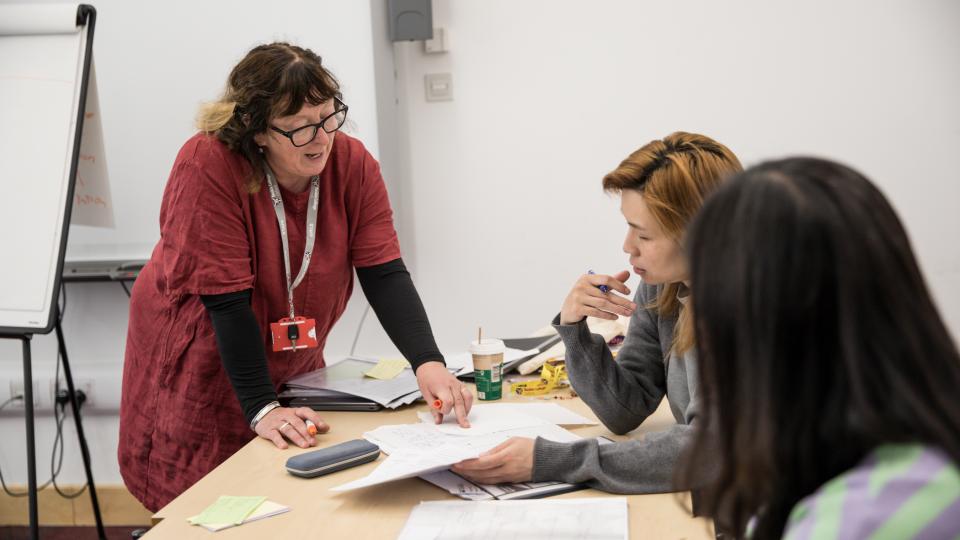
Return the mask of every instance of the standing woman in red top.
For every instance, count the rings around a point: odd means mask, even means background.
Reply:
[[[388,335],[414,368],[421,391],[428,402],[441,398],[444,406],[435,416],[454,413],[463,426],[472,403],[472,394],[446,370],[422,304],[400,256],[390,205],[378,164],[359,141],[339,131],[348,113],[337,82],[314,52],[282,42],[255,47],[231,72],[223,99],[202,108],[198,121],[200,131],[180,149],[164,192],[160,216],[161,238],[133,288],[124,370],[120,425],[119,464],[126,486],[149,510],[157,511],[258,434],[284,449],[288,441],[304,448],[317,444],[304,422],[311,419],[322,432],[329,428],[310,408],[283,408],[277,401],[276,385],[294,376],[324,366],[323,348],[329,331],[345,309],[353,287],[353,271]],[[278,337],[287,350],[273,351]]]

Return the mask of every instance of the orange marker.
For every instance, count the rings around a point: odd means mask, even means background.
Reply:
[[[311,420],[307,419],[305,421],[307,428],[308,433],[312,436],[316,435],[318,430],[316,426]]]
[[[432,404],[432,408],[439,410],[442,408],[443,404],[442,400],[438,399],[435,399]]]

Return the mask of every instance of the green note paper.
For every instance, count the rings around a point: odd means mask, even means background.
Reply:
[[[212,524],[230,524],[239,525],[266,500],[266,497],[245,496],[220,496],[217,501],[209,506],[199,515],[188,519],[190,523],[195,525]]]
[[[406,368],[410,366],[405,359],[382,359],[371,369],[364,373],[366,376],[382,380],[386,380],[394,378],[402,372]]]

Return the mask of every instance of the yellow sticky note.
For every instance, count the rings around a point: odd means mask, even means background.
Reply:
[[[406,368],[410,366],[405,359],[382,359],[377,364],[363,375],[376,379],[385,380],[394,378],[402,372]]]
[[[290,507],[285,506],[278,503],[266,500],[244,519],[243,523],[246,523],[275,516],[290,511]],[[202,523],[201,526],[212,532],[216,532],[225,529],[236,526],[236,523]],[[199,519],[199,515],[188,519],[192,524],[194,520]]]
[[[217,501],[210,505],[200,514],[189,519],[190,524],[230,524],[239,525],[266,500],[266,497],[220,496]]]

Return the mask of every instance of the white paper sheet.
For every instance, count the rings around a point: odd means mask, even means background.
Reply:
[[[366,439],[378,445],[388,456],[377,468],[366,477],[332,488],[333,491],[346,491],[448,469],[452,465],[461,461],[478,457],[481,453],[495,447],[513,436],[521,436],[530,438],[541,437],[558,442],[568,442],[579,440],[578,436],[553,424],[525,427],[478,436],[461,436],[445,434],[432,424],[419,424],[383,426],[363,435]]]
[[[447,444],[433,449],[429,452],[414,450],[399,450],[388,456],[372,473],[360,479],[331,488],[332,491],[341,492],[412,477],[422,474],[446,469],[451,465],[460,461],[477,457],[482,450],[468,446],[453,444]]]
[[[80,144],[80,152],[77,170],[71,224],[110,228],[114,228],[114,205],[112,199],[105,151],[104,146],[96,74],[95,63],[92,59],[90,70],[82,136]]]
[[[484,435],[527,427],[533,427],[551,423],[539,417],[525,414],[518,409],[507,409],[493,405],[479,404],[473,406],[467,416],[471,426],[463,429],[457,422],[456,416],[452,414],[446,415],[440,425],[435,424],[431,412],[419,412],[418,416],[422,423],[434,424],[440,432],[451,435],[464,436]]]
[[[388,403],[384,406],[391,409],[395,409],[403,405],[407,405],[412,403],[417,400],[422,398],[422,393],[418,390],[406,395],[400,397]]]
[[[537,417],[554,424],[561,425],[598,425],[597,420],[592,420],[555,403],[525,403],[509,404],[505,403],[503,404],[495,404],[492,406],[507,410],[507,414],[513,414],[513,411],[528,415]]]
[[[491,413],[503,417],[518,415],[537,418],[545,422],[561,425],[598,425],[597,421],[589,419],[555,403],[498,403],[494,404],[475,404],[468,418],[473,423],[474,414],[479,410],[483,410],[486,417]],[[428,413],[421,413],[417,415],[423,422],[433,423],[432,415]],[[449,423],[456,424],[456,419],[452,418]],[[449,419],[445,417],[443,426],[447,424]]]
[[[421,423],[419,424],[393,425],[382,426],[364,434],[365,439],[377,445],[388,455],[401,450],[412,450],[428,452],[435,448],[452,443],[483,450],[491,448],[514,436],[521,436],[531,438],[540,437],[557,442],[568,442],[581,439],[578,435],[552,424],[544,424],[532,427],[523,427],[485,435],[463,436],[450,435],[442,432],[433,424]]]
[[[379,446],[384,453],[391,454],[403,449],[426,451],[444,444],[445,435],[441,433],[433,425],[421,423],[419,424],[391,425],[384,425],[364,433],[363,437],[370,442]]]
[[[479,484],[468,480],[448,469],[420,475],[420,478],[437,486],[451,494],[467,500],[510,500],[533,499],[551,496],[584,488],[586,486],[559,482],[528,482],[504,484]],[[611,444],[614,442],[604,437],[597,437],[600,445]]]
[[[581,499],[505,501],[424,501],[413,510],[397,540],[520,540],[626,540],[628,536],[628,515],[626,497]]]
[[[0,35],[29,35],[52,34],[75,34],[80,31],[77,22],[78,3],[66,3],[31,5],[25,2],[21,4],[4,5],[0,9]]]
[[[449,470],[444,470],[418,475],[423,479],[452,494],[464,499],[478,501],[489,500],[493,500],[495,497],[477,485],[465,479]]]
[[[462,499],[478,501],[487,500],[513,500],[536,499],[585,488],[585,486],[559,482],[532,482],[501,484],[476,484],[467,480],[450,470],[443,470],[419,475],[421,479],[433,484]]]

